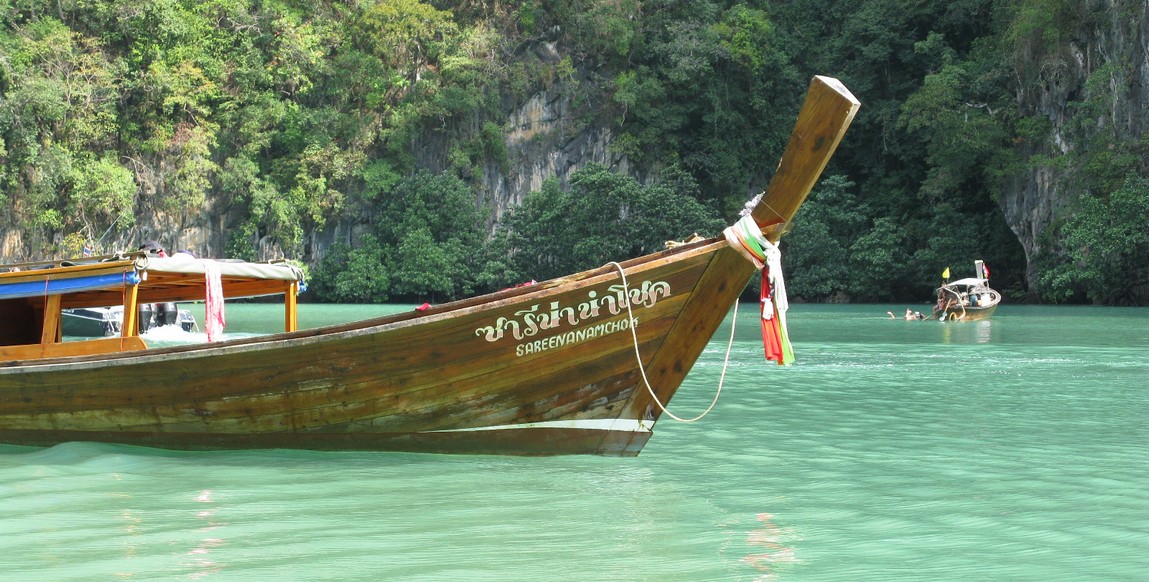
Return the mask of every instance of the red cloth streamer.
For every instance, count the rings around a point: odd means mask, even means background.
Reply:
[[[769,280],[768,269],[763,268],[762,273],[760,300],[761,319],[763,342],[766,359],[782,364],[784,356],[783,342],[781,337],[780,320],[776,312],[769,318],[765,317],[767,307],[774,313],[774,307],[772,303],[772,291]]]

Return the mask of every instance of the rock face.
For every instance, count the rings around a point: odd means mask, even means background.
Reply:
[[[1093,0],[1083,2],[1081,24],[1069,44],[1053,55],[1048,55],[1029,66],[1042,68],[1041,82],[1037,90],[1019,88],[1017,96],[1021,114],[1044,116],[1053,128],[1046,147],[1022,151],[1023,155],[1041,154],[1057,156],[1078,148],[1087,136],[1074,134],[1070,124],[1075,121],[1073,104],[1083,98],[1086,83],[1099,72],[1109,98],[1104,117],[1096,120],[1095,130],[1114,131],[1121,140],[1137,139],[1145,129],[1149,99],[1149,3],[1142,0]],[[1063,171],[1048,167],[1037,167],[1020,176],[1002,196],[1001,203],[1005,218],[1024,248],[1029,266],[1028,278],[1031,284],[1034,280],[1035,257],[1042,252],[1040,235],[1054,220],[1060,208],[1074,201],[1079,193],[1073,190]]]
[[[497,160],[488,160],[477,175],[472,175],[481,196],[495,204],[495,215],[491,217],[492,222],[510,208],[520,203],[528,193],[540,190],[545,180],[556,178],[564,189],[571,175],[579,169],[595,162],[642,180],[625,156],[611,151],[612,133],[609,128],[595,123],[585,126],[578,126],[568,95],[559,85],[536,93],[511,112],[503,124],[503,143],[506,154],[506,165]],[[363,225],[334,220],[323,231],[310,233],[307,258],[312,261],[319,260],[333,243],[347,241],[360,233]],[[415,146],[417,165],[434,173],[445,170],[448,166],[446,153],[449,145],[442,135],[422,136]]]
[[[628,174],[633,170],[625,156],[610,151],[612,134],[609,128],[593,124],[581,128],[574,122],[569,95],[556,87],[538,92],[511,113],[503,123],[506,164],[493,160],[486,162],[480,175],[472,176],[484,197],[495,202],[496,217],[520,202],[526,194],[540,189],[545,180],[556,177],[564,188],[572,173],[591,163],[599,163]],[[227,243],[240,219],[227,200],[210,196],[200,212],[186,216],[141,216],[135,228],[120,235],[120,239],[103,241],[105,248],[131,249],[138,240],[155,239],[174,249],[192,249],[199,256],[226,257]],[[362,232],[365,225],[348,218],[334,218],[323,229],[307,233],[305,259],[315,261],[322,257],[333,243],[349,241]],[[434,173],[448,168],[447,153],[449,144],[442,134],[431,134],[423,137],[414,147],[418,166]],[[270,239],[260,239],[256,249],[256,258],[262,260],[283,257],[283,252]],[[1,242],[7,247],[20,246],[20,231],[11,231]]]
[[[539,190],[546,179],[557,178],[564,187],[573,172],[591,163],[602,164],[628,174],[630,169],[626,157],[609,151],[612,135],[609,128],[594,125],[584,128],[576,128],[570,114],[571,110],[569,95],[552,91],[540,91],[512,113],[505,126],[504,143],[506,148],[509,170],[504,173],[495,162],[488,163],[481,179],[481,189],[491,194],[500,215],[509,207],[518,204],[527,193]]]

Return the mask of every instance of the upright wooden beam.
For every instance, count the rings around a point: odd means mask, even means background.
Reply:
[[[806,98],[777,169],[760,201],[752,214],[758,225],[763,228],[768,240],[776,243],[817,181],[860,107],[860,103],[838,79],[817,76],[812,79]]]
[[[289,285],[285,295],[284,306],[285,304],[285,332],[292,332],[297,330],[297,302],[298,282],[293,281]]]
[[[121,324],[121,337],[139,336],[138,323],[138,284],[127,285],[123,307],[123,320]]]
[[[59,343],[61,336],[61,295],[57,294],[47,296],[44,308],[41,344]]]

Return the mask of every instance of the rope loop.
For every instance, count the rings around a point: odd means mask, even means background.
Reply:
[[[630,301],[626,300],[626,305],[636,360],[644,385],[653,400],[664,414],[677,421],[685,423],[695,422],[702,419],[715,407],[722,391],[734,338],[735,324],[737,317],[738,301],[735,302],[734,311],[734,321],[732,321],[731,330],[722,370],[717,389],[712,402],[703,412],[696,416],[688,419],[680,417],[670,412],[657,396],[648,379],[641,357],[637,335],[637,321],[634,317]],[[619,271],[624,291],[625,297],[630,298],[629,288],[624,269],[619,263],[611,261],[608,265],[612,265]]]

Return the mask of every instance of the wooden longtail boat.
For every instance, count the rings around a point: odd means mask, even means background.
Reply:
[[[937,300],[933,309],[933,318],[945,321],[975,321],[989,319],[995,311],[1001,300],[1001,294],[988,286],[988,270],[980,259],[975,264],[975,276],[944,283],[935,291]]]
[[[69,441],[94,441],[182,449],[290,448],[324,450],[373,450],[540,455],[584,453],[637,456],[671,398],[757,268],[727,237],[718,237],[553,280],[403,314],[316,329],[296,330],[295,307],[300,274],[288,265],[236,263],[130,255],[97,262],[0,273],[0,442],[43,447]],[[860,104],[837,80],[815,76],[775,176],[749,216],[768,241],[776,242],[817,180]],[[226,298],[282,294],[285,298],[285,333],[189,346],[146,348],[133,319],[139,302],[184,301],[212,296],[212,272]],[[119,337],[61,342],[61,309],[121,304],[127,317]]]

